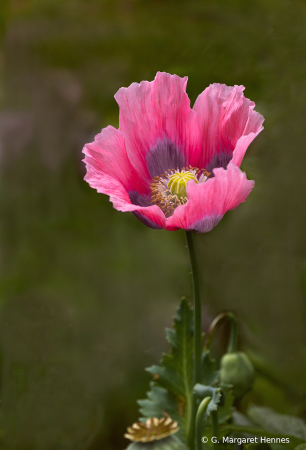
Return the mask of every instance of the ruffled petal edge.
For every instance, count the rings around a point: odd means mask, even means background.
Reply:
[[[245,173],[240,170],[235,164],[229,163],[227,170],[220,168],[214,169],[214,177],[201,184],[197,184],[193,181],[189,182],[187,188],[188,202],[184,205],[178,207],[170,218],[166,219],[166,227],[179,228],[186,230],[202,233],[210,231],[217,225],[228,210],[235,209],[240,203],[244,202],[252,190],[255,183],[251,180],[247,180]]]
[[[161,209],[156,205],[145,207],[138,206],[131,203],[128,193],[120,181],[105,173],[99,168],[98,169],[93,165],[88,163],[88,160],[84,159],[87,169],[87,173],[84,178],[92,188],[96,189],[98,193],[102,193],[108,195],[110,200],[113,204],[114,208],[122,212],[132,212],[149,227],[153,228],[165,228],[165,216]]]
[[[263,116],[254,110],[255,103],[244,96],[244,86],[228,86],[224,84],[214,83],[205,89],[197,98],[193,108],[197,112],[202,139],[202,148],[198,163],[200,168],[205,168],[210,171],[214,168],[219,167],[225,168],[230,161],[239,166],[249,145],[257,135],[261,132],[263,128],[262,124],[264,120]]]

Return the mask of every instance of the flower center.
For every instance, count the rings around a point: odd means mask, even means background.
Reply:
[[[179,200],[186,198],[187,198],[187,190],[186,190],[188,182],[193,179],[198,185],[198,180],[194,174],[189,171],[188,171],[183,170],[179,172],[175,172],[170,178],[168,182],[168,187],[170,191],[172,194],[177,196]]]
[[[197,184],[205,182],[211,174],[204,169],[200,170],[192,167],[168,171],[164,174],[153,179],[150,187],[152,196],[151,197],[151,203],[153,203],[160,207],[166,216],[166,217],[170,217],[178,206],[183,205],[188,201],[187,192],[187,186],[190,180],[194,180]]]

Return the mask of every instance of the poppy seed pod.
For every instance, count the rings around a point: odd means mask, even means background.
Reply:
[[[233,386],[233,392],[235,399],[240,400],[252,387],[254,381],[255,375],[254,368],[250,360],[246,354],[242,352],[236,352],[234,353],[228,353],[224,355],[221,359],[220,370],[220,377],[221,383],[230,384]]]
[[[150,418],[145,422],[137,422],[127,429],[127,433],[124,436],[133,442],[125,450],[187,450],[186,446],[174,435],[179,429],[177,422],[172,420],[167,414],[162,419],[154,418]]]

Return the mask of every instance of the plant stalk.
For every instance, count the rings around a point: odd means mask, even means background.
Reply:
[[[196,415],[196,450],[201,450],[202,448],[202,435],[201,430],[202,428],[203,416],[211,400],[211,397],[206,397],[201,402]]]
[[[227,353],[236,353],[237,351],[238,336],[237,321],[236,317],[233,313],[229,313],[229,318],[231,326],[230,329],[230,336],[227,351]]]
[[[201,315],[200,283],[199,271],[194,238],[194,234],[190,231],[185,231],[191,266],[193,291],[194,309],[194,359],[193,382],[194,385],[201,382],[201,368],[202,338]],[[197,401],[195,396],[193,393],[189,429],[189,438],[188,440],[190,449],[194,450],[197,407]]]
[[[219,449],[219,445],[218,441],[219,437],[219,425],[218,414],[218,410],[216,410],[211,412],[212,426],[212,433],[215,438],[216,442],[213,443],[213,448],[214,450],[218,450]]]
[[[237,352],[237,344],[238,340],[237,333],[237,320],[235,315],[231,312],[224,312],[217,316],[212,323],[209,329],[206,343],[205,348],[210,349],[213,339],[220,326],[229,320],[230,322],[230,334],[228,346],[227,353],[233,353]]]

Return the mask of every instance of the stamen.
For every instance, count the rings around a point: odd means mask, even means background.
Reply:
[[[190,180],[194,180],[197,184],[205,182],[211,174],[204,169],[198,170],[200,169],[189,166],[189,168],[184,168],[180,171],[179,169],[166,171],[163,175],[155,177],[152,181],[150,188],[152,193],[151,202],[159,206],[168,218],[170,217],[178,206],[183,205],[188,202],[187,191],[187,185]]]

